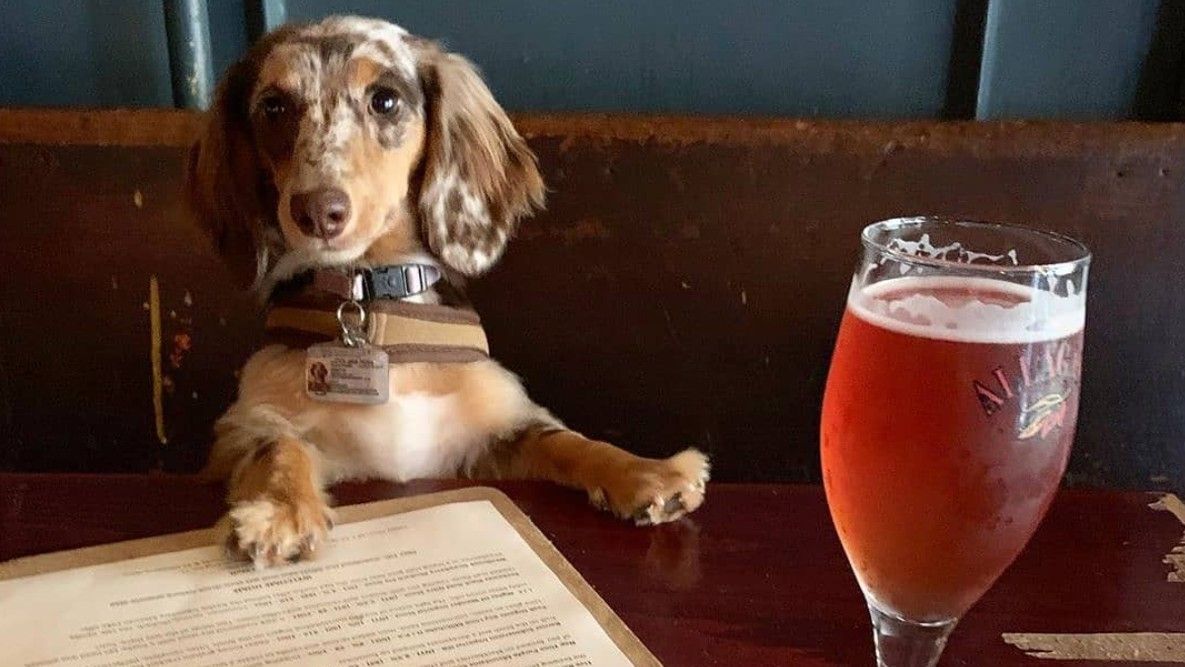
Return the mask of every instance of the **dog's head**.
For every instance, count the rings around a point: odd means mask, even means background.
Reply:
[[[429,254],[449,269],[466,277],[482,273],[498,260],[519,219],[542,204],[544,188],[533,155],[470,62],[385,21],[336,16],[313,25],[283,27],[261,40],[222,80],[201,137],[191,151],[188,168],[188,198],[195,215],[244,284],[259,284],[268,272],[290,274],[304,268]]]

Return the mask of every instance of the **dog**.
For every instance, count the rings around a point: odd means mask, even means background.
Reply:
[[[309,368],[308,377],[308,391],[315,394],[326,394],[331,390],[331,386],[328,381],[329,370],[323,362],[318,361],[311,364]]]
[[[571,430],[528,397],[518,378],[483,353],[484,336],[467,310],[463,285],[494,266],[521,220],[543,207],[545,188],[533,154],[470,61],[388,22],[355,17],[332,17],[315,24],[283,26],[261,39],[222,79],[187,164],[188,207],[240,283],[274,307],[287,295],[307,298],[322,275],[343,277],[324,309],[309,312],[332,324],[334,302],[353,306],[360,316],[387,317],[386,333],[446,330],[455,340],[439,348],[401,339],[385,372],[375,404],[322,402],[305,389],[310,377],[325,394],[326,367],[305,364],[315,349],[295,340],[267,345],[253,354],[241,371],[237,399],[218,421],[206,474],[227,480],[228,511],[223,521],[229,549],[262,568],[309,557],[324,542],[334,518],[325,488],[345,479],[378,478],[395,481],[445,477],[546,480],[584,491],[593,505],[641,525],[672,521],[702,505],[709,473],[708,458],[692,448],[665,459],[644,458]],[[398,298],[370,298],[357,288],[362,276],[407,276],[413,268],[420,290],[397,292]],[[342,338],[368,355],[374,343]],[[360,320],[351,320],[356,338],[370,336]]]

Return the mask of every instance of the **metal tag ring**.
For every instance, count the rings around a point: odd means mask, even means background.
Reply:
[[[336,317],[340,325],[345,329],[355,329],[360,330],[365,327],[367,319],[367,313],[365,307],[359,302],[355,300],[341,302],[336,311]],[[351,306],[357,318],[357,323],[355,327],[346,323],[346,307]]]
[[[356,300],[341,302],[336,312],[337,319],[341,328],[342,342],[346,345],[352,347],[365,345],[367,337],[365,331],[365,327],[367,319],[367,313],[365,307]],[[347,323],[347,307],[352,307],[357,319],[356,325]]]

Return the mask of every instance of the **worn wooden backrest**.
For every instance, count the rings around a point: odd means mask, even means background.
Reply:
[[[864,223],[904,214],[937,213],[1041,226],[1079,237],[1094,249],[1079,434],[1068,479],[1072,483],[1148,488],[1185,485],[1185,298],[1180,287],[1185,261],[1185,128],[1179,125],[1010,123],[974,124],[769,121],[764,120],[524,116],[516,120],[540,157],[551,191],[547,212],[526,224],[500,267],[473,287],[497,357],[523,377],[531,393],[575,428],[654,456],[693,444],[713,453],[717,480],[817,480],[817,419],[828,359]],[[208,447],[211,423],[233,397],[236,370],[259,338],[259,320],[250,298],[235,292],[207,245],[186,219],[179,198],[184,152],[197,120],[182,112],[0,112],[0,465],[7,470],[194,470]]]

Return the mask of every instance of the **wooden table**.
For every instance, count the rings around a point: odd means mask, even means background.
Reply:
[[[631,527],[588,509],[580,495],[538,483],[496,483],[512,497],[666,665],[870,665],[871,639],[864,604],[833,531],[821,487],[713,484],[704,509],[678,523],[649,529]],[[1002,633],[1175,633],[1146,639],[1185,649],[1185,631],[1185,583],[1170,583],[1166,554],[1183,541],[1185,515],[1149,508],[1160,494],[1064,490],[1026,551],[956,629],[943,665],[1061,665],[1029,656],[1003,640]],[[184,476],[0,475],[0,559],[204,527],[222,512],[221,489]],[[342,505],[457,487],[461,482],[424,481],[402,486],[382,483],[349,484],[336,487],[334,495]]]

